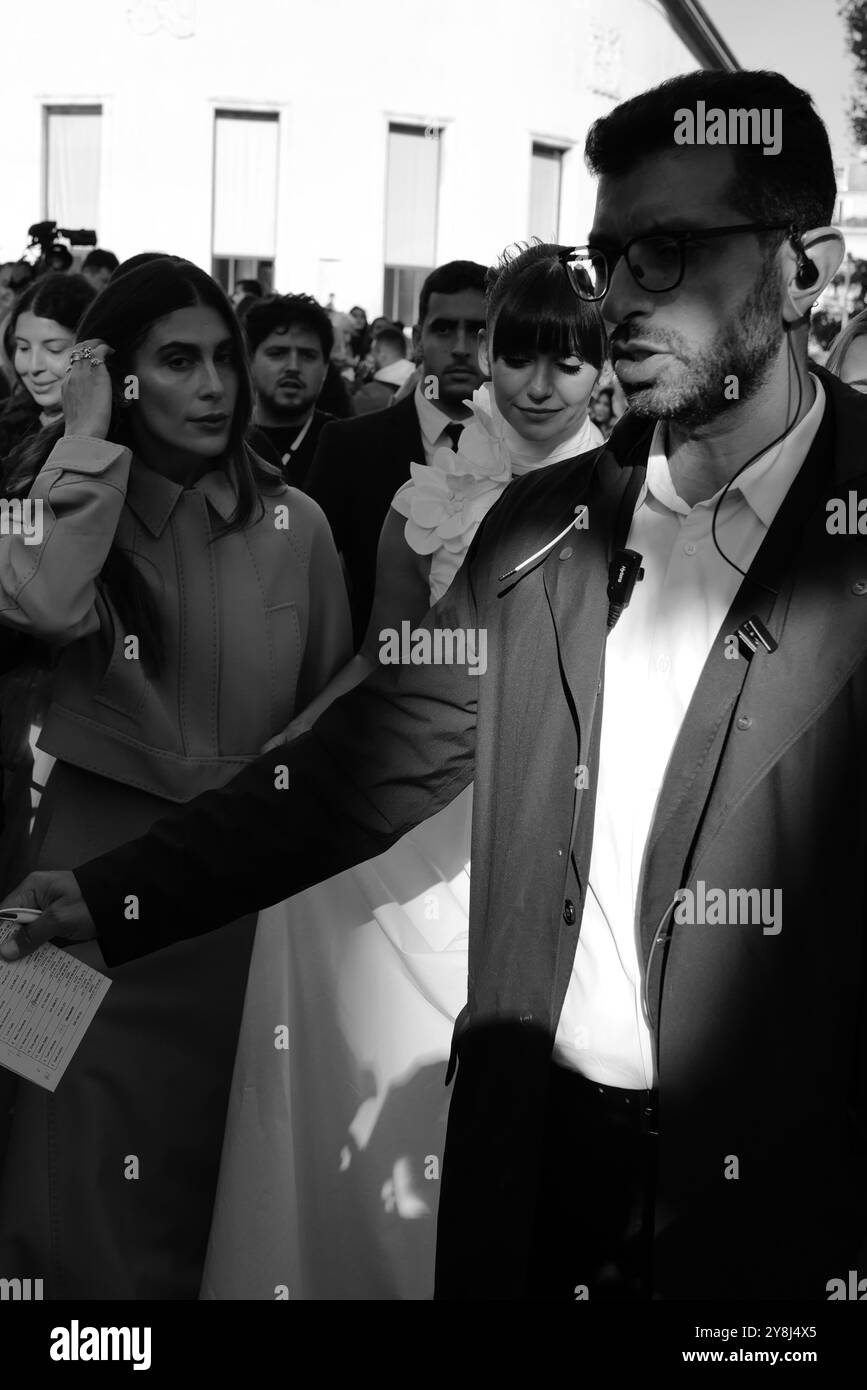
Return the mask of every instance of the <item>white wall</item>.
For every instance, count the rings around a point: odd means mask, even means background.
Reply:
[[[469,258],[489,262],[506,243],[527,237],[531,141],[537,137],[572,146],[564,167],[561,237],[582,241],[592,220],[593,186],[583,166],[583,138],[592,119],[629,95],[696,64],[656,4],[646,0],[450,0],[404,7],[399,0],[161,0],[89,0],[81,7],[64,0],[45,0],[7,14],[3,29],[10,38],[0,90],[0,259],[16,258],[24,248],[27,226],[43,217],[41,107],[71,101],[102,102],[104,113],[100,242],[123,258],[143,249],[165,249],[211,268],[213,108],[243,105],[282,113],[276,287],[324,294],[332,287],[342,308],[359,301],[374,315],[381,308],[387,132],[388,119],[444,123],[437,259]],[[159,20],[173,15],[193,36],[175,38]],[[324,272],[320,260],[337,258],[340,266]]]

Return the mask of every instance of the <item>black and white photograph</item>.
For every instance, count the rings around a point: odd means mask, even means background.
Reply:
[[[12,1353],[34,1374],[226,1372],[214,1303],[287,1303],[286,1311],[232,1310],[246,1368],[310,1326],[310,1302],[570,1303],[583,1366],[664,1371],[693,1363],[806,1363],[829,1372],[864,1344],[857,1304],[867,1287],[867,0],[439,0],[432,5],[310,0],[20,0],[5,16],[0,152],[0,1325],[27,1337]],[[210,1362],[177,1350],[208,1327]]]

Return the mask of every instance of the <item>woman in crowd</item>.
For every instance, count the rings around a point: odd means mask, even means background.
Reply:
[[[18,296],[33,282],[33,269],[26,261],[0,263],[0,402],[5,402],[18,382],[15,372],[4,346],[6,332],[11,314]]]
[[[19,262],[1,268],[8,274],[10,287],[22,287],[6,315],[3,337],[5,352],[13,367],[14,388],[0,415],[0,494],[8,496],[7,475],[15,470],[16,451],[27,447],[34,435],[61,420],[61,387],[79,319],[96,294],[92,286],[80,275],[52,273],[33,281],[31,268]],[[0,683],[0,762],[5,773],[2,794],[3,831],[0,846],[0,894],[12,886],[25,856],[31,815],[31,796],[34,773],[32,731],[40,724],[50,688],[49,656],[43,643],[8,631],[0,633],[3,673]]]
[[[867,393],[867,308],[854,316],[842,330],[832,344],[825,365],[826,369],[834,373],[843,381],[859,391]]]
[[[294,1299],[423,1299],[432,1297],[438,1183],[448,1098],[443,1079],[454,1023],[467,994],[470,790],[379,857],[260,914],[231,1098],[217,1203],[202,1297],[219,1299],[273,1299],[278,1288]],[[488,278],[487,332],[479,355],[493,382],[473,396],[473,417],[460,436],[457,452],[439,448],[430,467],[413,462],[411,480],[398,491],[381,535],[373,615],[362,651],[287,731],[289,738],[306,730],[328,704],[376,668],[385,631],[420,622],[449,586],[483,517],[515,476],[585,453],[603,442],[586,412],[606,347],[598,307],[577,299],[565,267],[567,248],[538,244],[504,259]],[[275,1023],[287,1025],[288,1049],[274,1048]]]
[[[339,562],[324,514],[252,453],[243,440],[251,415],[251,389],[241,330],[222,290],[200,268],[160,257],[117,276],[88,308],[69,362],[61,422],[20,451],[8,486],[42,504],[44,538],[35,548],[13,535],[0,537],[0,624],[39,635],[59,651],[53,693],[39,745],[57,759],[39,808],[35,837],[37,862],[71,867],[142,832],[172,805],[224,784],[324,686],[352,650],[349,611]],[[55,1095],[19,1080],[0,1194],[0,1270],[45,1278],[45,1297],[178,1299],[198,1296],[255,918],[247,918],[198,943],[189,942],[131,966],[109,971],[92,943],[73,952],[112,977],[111,987]]]
[[[11,309],[4,333],[4,347],[16,373],[17,383],[0,416],[0,464],[25,439],[62,419],[61,389],[79,321],[95,295],[93,287],[81,275],[50,273],[34,281],[21,295]]]

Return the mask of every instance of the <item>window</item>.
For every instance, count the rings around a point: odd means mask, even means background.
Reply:
[[[212,276],[227,293],[231,294],[240,279],[252,279],[258,281],[262,288],[263,296],[273,293],[273,278],[274,264],[272,260],[251,258],[229,257],[212,257]]]
[[[66,106],[48,106],[44,108],[44,217],[56,221],[60,227],[98,230],[100,205],[100,167],[102,106]]]
[[[564,150],[538,143],[532,143],[529,233],[531,237],[536,236],[547,242],[559,242],[560,207],[562,164]]]
[[[440,145],[441,129],[391,123],[388,132],[388,160],[386,198],[383,313],[406,324],[414,323],[420,286],[435,265],[440,168]]]
[[[279,118],[277,113],[218,110],[215,115],[213,205],[212,274],[229,291],[239,278],[254,278],[271,287],[276,241]]]

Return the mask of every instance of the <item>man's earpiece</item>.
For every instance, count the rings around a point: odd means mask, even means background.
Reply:
[[[797,264],[795,282],[798,288],[805,289],[813,285],[819,277],[819,268],[807,255],[802,241],[796,230],[792,228],[788,234],[788,239],[797,257]]]

